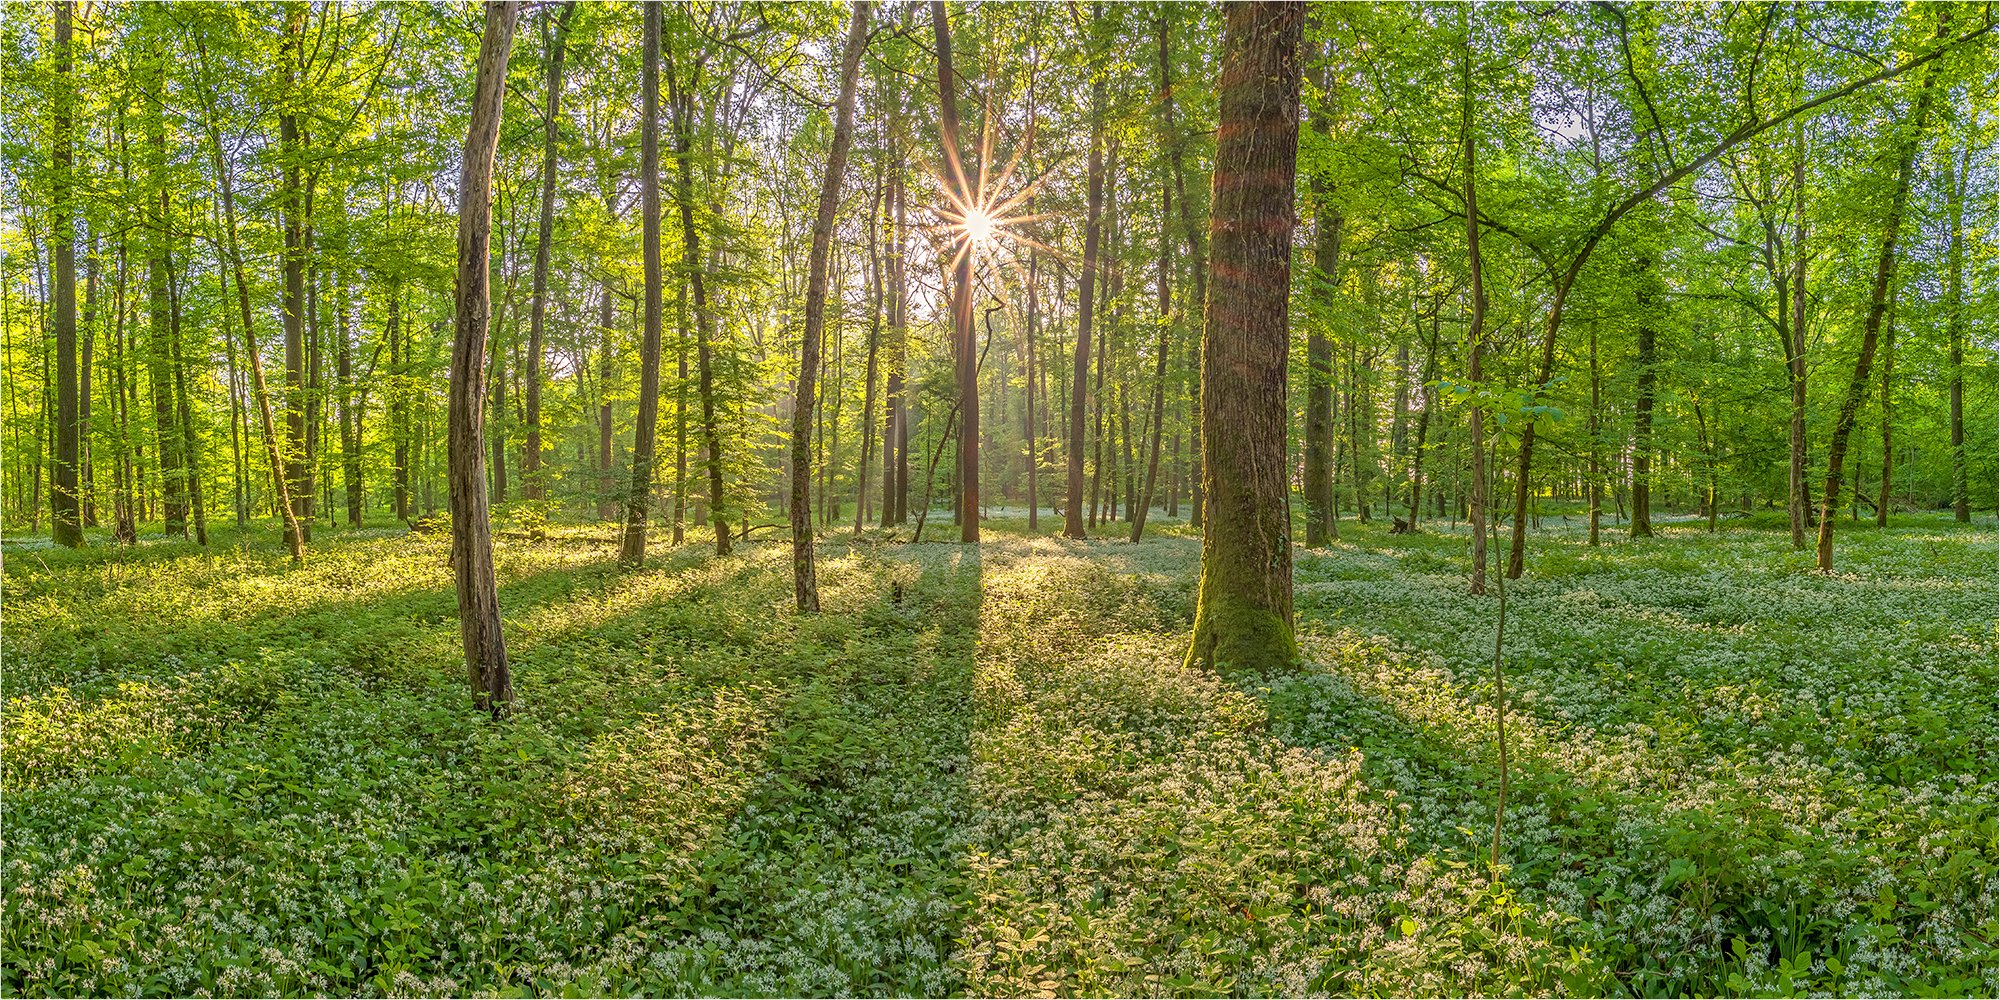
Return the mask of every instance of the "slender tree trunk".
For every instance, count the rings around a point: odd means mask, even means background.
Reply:
[[[459,206],[457,288],[449,408],[449,470],[453,555],[461,635],[475,704],[497,718],[505,714],[512,700],[511,680],[498,602],[485,481],[482,408],[490,308],[489,269],[492,172],[505,91],[505,75],[519,4],[505,0],[487,5],[471,110],[471,122],[462,155]],[[649,39],[657,40],[657,7],[648,7]]]
[[[1315,215],[1315,250],[1312,303],[1316,308],[1308,312],[1307,349],[1308,377],[1304,438],[1304,498],[1306,505],[1306,546],[1312,548],[1323,547],[1337,537],[1337,525],[1332,518],[1334,485],[1329,454],[1334,433],[1332,423],[1332,380],[1333,344],[1327,335],[1333,321],[1332,309],[1337,298],[1338,268],[1343,219],[1332,198],[1332,187],[1324,172],[1315,172],[1310,184]],[[1331,142],[1330,109],[1322,106],[1313,117],[1313,126],[1324,141]],[[1318,82],[1324,95],[1332,83],[1323,59]]]
[[[905,399],[906,353],[905,214],[900,92],[895,88],[893,72],[886,100],[891,163],[888,180],[887,256],[888,276],[885,292],[889,339],[886,357],[883,462],[882,528],[904,523],[907,510],[907,405]]]
[[[57,544],[74,548],[83,545],[79,495],[79,418],[74,257],[76,236],[72,149],[74,125],[73,112],[75,85],[71,78],[71,46],[73,2],[65,0],[56,4],[55,53],[58,80],[55,93],[53,222],[51,236],[55,309],[56,375],[55,450],[51,483],[53,539]]]
[[[656,442],[663,311],[659,177],[659,70],[662,7],[648,4],[644,10],[642,69],[642,110],[640,166],[644,292],[643,341],[641,351],[641,384],[620,561],[633,568],[643,564]]]
[[[1202,371],[1202,420],[1205,506],[1202,562],[1189,664],[1262,671],[1291,664],[1297,657],[1292,630],[1292,577],[1285,393],[1289,342],[1288,316],[1304,5],[1270,2],[1241,2],[1226,7],[1211,224],[1215,242],[1211,276],[1214,298],[1206,312],[1203,357],[1229,359]]]
[[[387,309],[387,337],[390,347],[392,378],[390,409],[390,431],[393,442],[391,475],[395,516],[406,524],[411,518],[410,453],[410,407],[408,387],[402,382],[407,376],[406,368],[410,349],[401,330],[400,316],[401,278],[395,278],[389,283]]]
[[[1206,316],[1209,270],[1206,259],[1205,229],[1197,225],[1194,215],[1195,207],[1186,192],[1182,139],[1175,124],[1175,102],[1170,63],[1163,67],[1163,83],[1166,96],[1162,106],[1168,133],[1167,150],[1182,226],[1189,248],[1195,307],[1198,315]],[[1198,431],[1202,425],[1200,375],[1203,370],[1202,352],[1204,336],[1191,337],[1188,370],[1190,374],[1188,401],[1192,434],[1189,455],[1190,521],[1197,526],[1204,524],[1204,503],[1203,442]]]
[[[1949,428],[1952,463],[1952,498],[1955,521],[1969,524],[1969,503],[1963,418],[1963,355],[1966,336],[1963,235],[1968,167],[1971,156],[1969,150],[1945,179],[1950,199],[1950,235],[1948,247],[1947,303],[1949,386]]]
[[[1471,35],[1467,31],[1461,66],[1465,194],[1470,281],[1471,315],[1466,338],[1469,360],[1467,381],[1477,389],[1483,382],[1484,325],[1487,304],[1480,251],[1477,199],[1476,137],[1473,117],[1475,108],[1471,77]],[[1468,432],[1471,480],[1468,517],[1472,540],[1471,594],[1480,595],[1486,592],[1488,472],[1485,463],[1486,446],[1483,408],[1475,401],[1468,414]]]
[[[870,517],[870,474],[874,453],[874,419],[881,333],[884,282],[878,235],[884,204],[883,166],[878,158],[875,188],[871,200],[867,228],[869,274],[871,302],[865,373],[864,403],[859,416],[862,445],[857,467],[856,501],[854,533],[858,535]]]
[[[156,110],[148,113],[149,179],[157,215],[149,224],[147,369],[157,443],[163,529],[167,535],[187,536],[187,508],[184,472],[185,458],[182,438],[172,403],[170,279],[172,233],[170,223],[171,192],[168,175],[164,114]],[[165,70],[163,62],[155,70],[154,85],[164,90]]]
[[[821,185],[809,257],[809,272],[797,392],[792,423],[790,513],[796,609],[802,612],[820,611],[814,556],[814,538],[810,500],[810,450],[816,386],[828,293],[828,276],[835,219],[852,139],[853,108],[861,56],[866,46],[870,6],[864,1],[853,4],[843,57],[833,134]],[[940,48],[948,47],[940,28]]]
[[[1632,537],[1653,537],[1650,514],[1652,463],[1652,414],[1655,392],[1656,370],[1656,333],[1652,319],[1648,317],[1642,320],[1637,331],[1638,347],[1636,394],[1634,405],[1634,446],[1632,462],[1632,515],[1629,532]],[[1643,311],[1650,307],[1650,296],[1641,292],[1640,307]]]
[[[1875,514],[1875,524],[1878,529],[1887,528],[1893,480],[1894,455],[1892,434],[1893,416],[1893,399],[1892,394],[1894,366],[1896,292],[1892,289],[1890,297],[1889,315],[1885,322],[1881,348],[1883,361],[1881,385],[1882,399],[1882,454],[1880,474],[1880,485]]]
[[[1936,73],[1934,63],[1925,74],[1911,122],[1900,149],[1896,186],[1884,230],[1863,330],[1863,338],[1853,374],[1833,430],[1819,520],[1816,553],[1816,567],[1822,573],[1832,573],[1834,523],[1848,441],[1867,390],[1880,333],[1890,302],[1897,269],[1897,242],[1911,184],[1913,168],[1932,100]],[[1949,21],[1949,9],[1940,11],[1938,34],[1944,35]]]
[[[1600,545],[1603,483],[1600,433],[1601,391],[1601,377],[1598,352],[1598,330],[1594,321],[1590,326],[1589,349],[1590,403],[1587,420],[1588,452],[1587,456],[1588,544],[1593,547]]]
[[[301,532],[301,541],[310,541],[312,483],[309,478],[305,404],[306,228],[311,222],[299,164],[305,154],[293,102],[288,99],[279,112],[279,148],[284,161],[281,169],[283,221],[282,297],[285,370],[285,446],[283,467],[292,514],[285,530]],[[289,98],[297,84],[308,4],[290,4],[279,58],[283,65],[285,91]],[[178,474],[184,476],[185,459],[183,455]]]
[[[212,162],[221,186],[226,227],[225,234],[236,288],[240,319],[244,335],[245,359],[250,372],[280,519],[284,522],[284,535],[294,566],[303,565],[305,557],[305,537],[297,521],[289,493],[270,393],[263,371],[261,349],[256,338],[250,297],[235,216],[233,194],[233,173],[223,157],[219,132],[211,127]]]
[[[610,387],[616,375],[613,350],[614,334],[612,328],[614,317],[612,292],[608,284],[600,287],[598,314],[598,332],[600,341],[597,422],[598,518],[607,521],[617,518],[619,511],[616,483],[613,472],[614,442],[614,415]]]
[[[98,318],[99,259],[96,237],[92,234],[86,243],[87,273],[85,284],[86,289],[81,319],[81,343],[79,355],[78,414],[77,426],[79,441],[79,498],[82,528],[98,528],[98,518],[92,450],[92,429],[93,364],[95,356],[95,331]]]
[[[563,2],[557,10],[546,11],[542,21],[546,51],[546,74],[541,202],[533,279],[529,345],[525,375],[525,413],[526,433],[522,456],[523,496],[530,500],[543,500],[546,492],[541,471],[542,430],[540,386],[557,171],[560,110],[565,49],[568,25],[577,5]]]
[[[1085,538],[1084,493],[1084,469],[1085,413],[1090,366],[1101,222],[1104,201],[1103,126],[1105,91],[1104,74],[1096,74],[1092,86],[1091,106],[1092,130],[1087,172],[1087,206],[1084,250],[1078,288],[1078,332],[1073,360],[1067,452],[1068,475],[1065,502],[1065,538]]]
[[[1156,285],[1158,313],[1154,381],[1151,410],[1151,436],[1144,484],[1131,519],[1130,541],[1136,543],[1141,540],[1155,492],[1164,435],[1164,405],[1168,370],[1169,334],[1174,322],[1171,275],[1173,260],[1170,224],[1174,209],[1172,178],[1164,178],[1161,187],[1160,242],[1158,252]],[[1157,19],[1158,35],[1158,61],[1161,77],[1160,101],[1163,107],[1168,99],[1170,54],[1166,18]],[[1172,137],[1163,118],[1162,143],[1170,142]]]
[[[1806,253],[1805,188],[1803,125],[1797,133],[1793,169],[1794,225],[1790,291],[1791,318],[1786,334],[1787,373],[1791,397],[1789,432],[1788,512],[1793,550],[1803,551],[1806,544],[1809,499],[1807,478],[1806,407],[1807,403],[1806,332],[1805,327],[1807,258]]]
[[[715,531],[717,555],[728,555],[732,548],[724,489],[721,438],[715,403],[712,324],[702,266],[702,243],[693,218],[694,194],[692,157],[693,95],[678,93],[675,75],[669,74],[670,97],[676,106],[677,207],[683,236],[682,262],[687,269],[694,300],[697,359],[705,463],[708,482],[708,513]]]
[[[976,348],[972,318],[973,257],[977,249],[969,235],[960,232],[950,289],[953,322],[954,366],[960,402],[960,427],[955,495],[964,514],[961,520],[961,542],[979,542],[980,428]],[[960,135],[947,8],[943,0],[932,0],[931,6],[940,93],[940,128],[952,176],[949,181],[963,210],[971,210],[986,194],[976,189]]]

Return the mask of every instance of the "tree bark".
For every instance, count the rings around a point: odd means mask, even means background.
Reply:
[[[1214,246],[1203,340],[1204,365],[1201,390],[1205,504],[1202,562],[1189,664],[1262,671],[1292,664],[1298,654],[1293,636],[1289,487],[1286,476],[1288,319],[1304,9],[1300,4],[1244,1],[1226,7],[1210,229]]]
[[[954,367],[960,403],[960,429],[955,488],[959,508],[965,513],[960,522],[962,542],[979,542],[980,422],[972,305],[973,256],[977,249],[968,233],[960,233],[949,293],[953,320]],[[975,189],[961,142],[947,9],[943,0],[931,0],[940,101],[940,129],[952,175],[946,182],[954,186],[959,205],[965,210],[981,203],[986,192]]]
[[[644,278],[644,307],[640,391],[620,559],[627,566],[643,565],[656,443],[663,311],[659,174],[659,71],[662,8],[649,4],[644,8],[640,172],[642,215],[642,247]]]
[[[716,555],[728,555],[732,547],[724,487],[723,464],[719,423],[715,403],[712,326],[702,265],[702,242],[693,217],[694,195],[692,151],[693,95],[679,92],[676,74],[668,75],[669,93],[676,113],[677,207],[682,233],[682,266],[686,268],[694,302],[699,392],[701,406],[704,459],[708,482],[708,513],[714,528]]]
[[[454,566],[461,636],[475,705],[497,718],[505,714],[512,700],[511,681],[498,602],[485,479],[482,410],[490,305],[489,269],[492,173],[505,91],[505,74],[519,6],[515,1],[488,4],[459,184],[458,266],[449,408],[449,475]],[[648,19],[657,18],[656,8],[648,7]]]
[[[1092,85],[1091,108],[1092,132],[1088,162],[1085,240],[1078,289],[1078,333],[1074,350],[1068,423],[1067,476],[1064,537],[1076,539],[1085,538],[1084,473],[1085,414],[1090,366],[1102,209],[1104,196],[1103,127],[1105,92],[1104,74],[1096,74]]]
[[[1945,180],[1950,199],[1950,234],[1948,247],[1947,306],[1948,310],[1949,428],[1952,463],[1952,498],[1955,520],[1959,523],[1970,523],[1963,417],[1963,355],[1966,336],[1963,235],[1967,179],[1970,157],[1969,149],[1954,167],[1948,164]]]
[[[76,229],[73,174],[74,84],[72,77],[72,0],[56,4],[55,50],[57,81],[55,99],[52,245],[56,352],[56,445],[51,484],[53,540],[58,544],[74,548],[83,545],[79,491],[79,419],[74,258]]]
[[[541,473],[542,434],[540,386],[553,221],[557,176],[560,103],[567,29],[577,5],[562,2],[559,12],[545,11],[542,23],[546,47],[546,90],[540,215],[532,288],[529,348],[524,376],[526,432],[521,461],[524,499],[543,500],[546,492]]]
[[[1487,301],[1483,281],[1483,265],[1480,253],[1477,199],[1477,143],[1473,125],[1474,105],[1471,74],[1471,38],[1468,30],[1461,64],[1463,149],[1465,169],[1465,197],[1471,301],[1471,316],[1466,338],[1469,359],[1467,379],[1476,393],[1483,388],[1483,340]],[[1477,595],[1486,593],[1488,472],[1485,462],[1485,415],[1475,396],[1468,418],[1471,488],[1467,506],[1472,545],[1471,593]]]
[[[309,209],[299,164],[305,154],[294,108],[308,6],[299,2],[288,9],[285,34],[280,49],[287,99],[279,114],[283,223],[282,297],[285,370],[285,439],[284,471],[292,513],[285,530],[301,532],[301,541],[310,541],[312,497],[306,437],[305,369],[306,261],[305,233]],[[178,474],[184,478],[185,456]]]
[[[1820,512],[1816,551],[1816,568],[1823,573],[1832,573],[1834,523],[1848,441],[1867,390],[1880,332],[1889,306],[1897,267],[1897,243],[1911,185],[1913,168],[1932,101],[1936,74],[1934,63],[1925,74],[1911,122],[1902,140],[1895,188],[1886,220],[1867,312],[1864,320],[1862,347],[1832,434]],[[1943,35],[1949,22],[1949,9],[1940,10],[1939,35]]]
[[[819,612],[810,490],[810,460],[816,387],[828,294],[828,276],[834,226],[852,138],[853,108],[861,55],[866,47],[870,6],[863,0],[854,3],[841,63],[841,74],[831,146],[822,178],[810,250],[808,280],[798,382],[792,422],[789,512],[791,522],[795,604],[800,612]]]
[[[1337,294],[1337,274],[1342,232],[1342,216],[1332,200],[1332,186],[1322,172],[1315,172],[1310,185],[1315,216],[1315,248],[1312,303],[1318,308],[1308,311],[1307,349],[1308,377],[1304,438],[1304,498],[1306,505],[1306,547],[1322,547],[1337,537],[1338,529],[1332,518],[1334,485],[1331,465],[1333,344],[1328,335]],[[1322,93],[1322,105],[1313,116],[1313,128],[1326,140],[1331,141],[1329,97],[1330,73],[1324,68],[1329,60],[1324,60],[1317,79]]]

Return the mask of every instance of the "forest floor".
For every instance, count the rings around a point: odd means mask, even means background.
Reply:
[[[1836,575],[1824,578],[1771,527],[1671,525],[1657,539],[1585,548],[1576,525],[1534,535],[1528,577],[1509,586],[1506,653],[1511,775],[1500,880],[1487,868],[1498,774],[1491,702],[1495,600],[1465,594],[1466,535],[1438,527],[1414,538],[1344,522],[1342,542],[1298,554],[1296,611],[1306,663],[1278,676],[1219,675],[1182,668],[1199,544],[1178,524],[1143,543],[1064,541],[996,522],[982,547],[830,536],[820,548],[822,615],[791,613],[788,546],[764,541],[721,560],[692,543],[620,573],[604,527],[556,527],[547,542],[503,541],[498,556],[519,713],[498,725],[472,713],[464,688],[445,539],[386,529],[324,532],[304,570],[289,571],[270,533],[77,553],[8,546],[5,569],[4,992],[9,995],[552,994],[1731,994],[1996,995],[1995,526],[1913,515],[1886,532],[1842,522]]]

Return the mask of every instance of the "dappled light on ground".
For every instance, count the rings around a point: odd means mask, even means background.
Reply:
[[[756,543],[723,560],[688,545],[622,574],[588,528],[502,544],[498,560],[520,711],[497,726],[469,710],[441,538],[334,534],[303,572],[265,542],[204,556],[186,546],[9,555],[5,721],[7,989],[15,993],[1173,994],[1977,993],[1994,986],[1991,527],[1918,526],[1851,538],[1844,576],[1813,576],[1774,532],[1687,530],[1597,549],[1552,532],[1508,597],[1513,767],[1502,873],[1486,869],[1494,790],[1490,600],[1464,594],[1464,534],[1343,527],[1345,541],[1299,554],[1296,598],[1305,664],[1277,674],[1183,667],[1199,541],[1176,532],[1138,544],[1025,535],[994,521],[984,547],[829,538],[820,556],[822,615],[792,613],[786,548]]]

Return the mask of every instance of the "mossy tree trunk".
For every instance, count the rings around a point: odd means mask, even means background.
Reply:
[[[1287,468],[1286,387],[1289,329],[1288,319],[1304,6],[1277,2],[1245,2],[1227,6],[1210,230],[1213,246],[1203,339],[1202,404],[1204,531],[1197,609],[1188,664],[1259,670],[1285,666],[1297,660],[1292,628],[1292,562]]]

